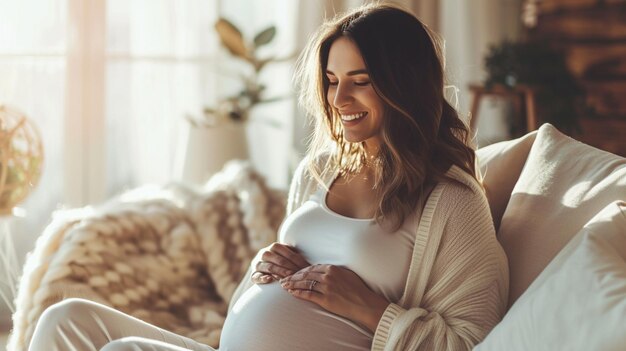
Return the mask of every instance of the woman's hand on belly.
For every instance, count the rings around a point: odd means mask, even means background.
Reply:
[[[373,333],[376,329],[379,321],[389,304],[387,300],[370,289],[356,273],[344,267],[324,264],[322,265],[315,265],[307,267],[288,277],[281,279],[281,286],[294,296],[301,299],[311,301],[328,311],[365,326]]]
[[[251,280],[256,284],[266,284],[287,277],[304,268],[311,266],[298,251],[294,247],[275,242],[262,250],[261,259],[256,265],[255,270],[251,276]]]

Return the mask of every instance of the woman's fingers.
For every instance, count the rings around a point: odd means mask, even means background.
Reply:
[[[278,279],[275,278],[275,277],[269,274],[264,273],[260,272],[254,272],[251,277],[252,282],[256,284],[265,284],[270,283]]]
[[[270,265],[257,265],[257,270],[263,272],[276,274],[284,276],[292,274],[310,265],[301,254],[297,252],[295,248],[285,245],[277,243],[274,243],[262,253],[260,263],[270,263]]]
[[[315,265],[310,265],[296,272],[294,275],[296,279],[302,279],[301,277],[308,275],[306,274],[314,273],[337,274],[338,267],[333,265],[327,264],[317,264]]]
[[[282,287],[288,289],[301,289],[308,290],[312,285],[319,285],[323,284],[326,280],[324,273],[318,272],[312,272],[299,272],[295,274],[280,280]]]
[[[260,261],[256,265],[255,270],[250,279],[255,283],[260,284],[269,283],[291,275],[309,265],[302,255],[294,248],[290,246],[278,243],[274,243],[263,251]]]
[[[288,276],[294,273],[295,271],[275,264],[270,262],[261,261],[256,264],[256,272],[260,272],[266,274],[275,275],[281,278]]]
[[[300,281],[296,281],[290,284],[289,283],[281,286],[287,289],[294,289],[321,292],[323,287],[317,280],[302,280]]]
[[[294,267],[297,270],[301,269],[310,265],[298,251],[294,247],[278,243],[275,243],[270,246],[269,251],[279,255],[283,258],[289,261]]]
[[[271,275],[259,272],[254,272],[250,278],[254,284],[266,284],[271,282],[272,280],[272,276]]]
[[[292,271],[296,271],[301,269],[292,262],[286,258],[275,252],[269,251],[265,251],[261,257],[261,262],[266,262],[271,263],[275,265]]]

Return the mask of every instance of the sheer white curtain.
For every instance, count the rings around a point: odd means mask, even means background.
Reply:
[[[10,104],[18,107],[35,122],[41,132],[45,151],[44,173],[37,187],[22,205],[28,211],[25,218],[10,219],[4,218],[0,219],[10,221],[12,240],[16,245],[20,259],[30,246],[42,224],[63,197],[64,177],[63,167],[64,157],[63,152],[65,133],[64,122],[66,90],[65,91],[67,64],[65,50],[67,43],[67,0],[27,0],[18,2],[3,0],[0,3],[0,103]],[[2,303],[0,311],[0,324],[6,327],[9,322],[8,308]],[[10,293],[7,286],[3,284],[0,288],[6,293]],[[0,267],[0,272],[6,272],[4,267]],[[3,276],[0,281],[5,282],[7,277]]]
[[[203,105],[214,101],[217,90],[215,65],[218,42],[212,27],[218,17],[218,2],[202,0],[173,1],[169,0],[107,0],[106,82],[106,124],[105,133],[106,139],[105,182],[106,196],[146,183],[164,183],[172,179],[179,136],[186,123],[183,117],[187,113],[199,113]]]
[[[67,18],[66,0],[27,0],[18,2],[0,1],[0,102],[16,106],[33,120],[42,134],[45,153],[44,175],[35,190],[27,199],[24,205],[32,214],[42,214],[54,208],[62,196],[63,186],[63,174],[62,170],[64,129],[66,67],[65,50],[67,39],[65,23]]]

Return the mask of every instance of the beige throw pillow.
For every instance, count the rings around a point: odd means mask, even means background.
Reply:
[[[490,207],[495,229],[498,230],[502,216],[510,199],[511,193],[519,177],[527,158],[531,147],[536,137],[537,131],[533,131],[520,138],[512,140],[497,143],[481,148],[476,151],[479,168],[483,177],[483,182]]]
[[[617,200],[626,200],[626,159],[581,143],[564,135],[549,124],[545,124],[539,129],[525,165],[514,188],[503,217],[498,233],[498,238],[508,256],[510,273],[509,307],[523,293],[530,284],[556,255],[582,227],[591,218],[610,203]]]
[[[626,202],[614,202],[605,208],[589,222],[583,228],[552,261],[512,307],[501,322],[495,327],[483,342],[475,347],[474,351],[558,350],[579,351],[595,350],[610,351],[624,350],[626,346]]]

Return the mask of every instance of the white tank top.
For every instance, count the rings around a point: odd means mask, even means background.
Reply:
[[[328,208],[325,201],[327,192],[321,188],[300,207],[285,219],[279,231],[279,242],[297,247],[311,264],[329,264],[343,266],[353,271],[375,292],[383,296],[390,302],[397,302],[401,297],[405,286],[412,254],[418,214],[409,217],[396,233],[385,232],[373,219],[355,219],[338,214]],[[349,320],[329,312],[313,303],[295,298],[283,289],[278,282],[256,285],[245,291],[227,316],[221,335],[219,351],[236,351],[253,350],[257,351],[308,350],[370,350],[373,334],[366,329]]]

